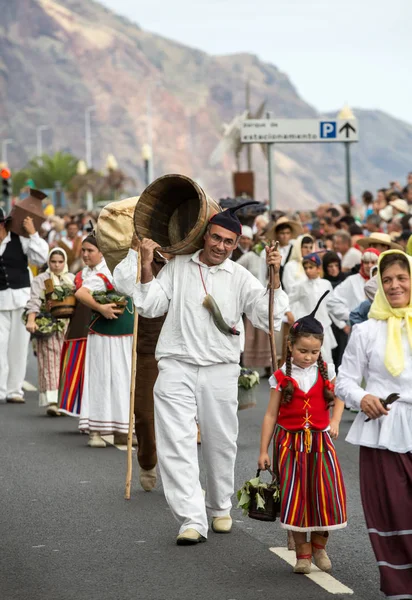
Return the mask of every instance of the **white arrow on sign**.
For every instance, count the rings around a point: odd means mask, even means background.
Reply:
[[[242,143],[306,143],[357,142],[359,139],[359,132],[358,121],[355,119],[344,120],[340,119],[328,119],[255,119],[245,120],[242,125],[241,132],[241,139]]]

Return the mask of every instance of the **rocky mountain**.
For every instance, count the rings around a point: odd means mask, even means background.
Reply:
[[[148,125],[152,123],[155,177],[170,171],[184,173],[199,181],[212,196],[218,197],[232,194],[231,175],[235,165],[233,156],[226,156],[218,167],[209,167],[209,156],[220,139],[222,125],[245,109],[245,81],[250,81],[252,110],[265,98],[269,109],[278,117],[315,117],[319,113],[300,98],[288,77],[273,65],[263,62],[253,55],[212,56],[148,32],[91,0],[0,0],[0,139],[13,138],[13,146],[9,146],[9,162],[13,168],[21,168],[36,151],[36,128],[47,124],[51,129],[43,132],[43,151],[68,150],[80,157],[85,157],[84,117],[86,108],[94,105],[96,109],[92,116],[93,167],[102,168],[108,154],[114,154],[122,168],[135,179],[137,192],[141,189],[143,180],[141,149],[150,136]],[[344,151],[341,145],[296,144],[279,146],[275,153],[275,175],[276,197],[279,207],[306,208],[325,201],[344,202]],[[354,110],[360,121],[361,143],[352,146],[354,192],[358,194],[365,188],[377,189],[395,178],[403,181],[411,165],[409,150],[412,144],[412,127],[380,112]],[[253,148],[254,169],[257,175],[257,198],[267,197],[267,167],[259,146]]]

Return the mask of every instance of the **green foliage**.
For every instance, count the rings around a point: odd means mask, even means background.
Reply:
[[[55,286],[53,291],[50,297],[53,300],[62,301],[68,297],[70,297],[74,295],[74,286],[71,287],[62,285],[64,286]]]
[[[78,159],[69,153],[57,152],[51,156],[45,154],[30,161],[23,170],[13,173],[13,192],[16,196],[25,185],[28,179],[32,179],[35,183],[36,187],[40,189],[49,189],[55,187],[55,183],[59,181],[64,189],[76,174]]]
[[[93,292],[92,295],[96,302],[100,304],[112,304],[110,303],[122,304],[126,302],[126,297],[122,295],[119,295],[117,292],[113,291],[111,292]]]
[[[241,387],[247,390],[252,388],[256,385],[258,385],[260,381],[259,374],[257,371],[253,371],[252,369],[242,368],[240,374],[238,381],[238,387]]]
[[[257,509],[265,510],[265,501],[263,493],[263,490],[273,490],[273,497],[276,502],[280,499],[280,489],[277,482],[268,484],[261,481],[259,477],[256,477],[244,483],[242,487],[237,493],[238,504],[237,507],[242,509],[244,515],[247,514],[250,507],[253,494],[255,497]]]

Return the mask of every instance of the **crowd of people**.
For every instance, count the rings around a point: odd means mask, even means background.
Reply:
[[[0,360],[0,400],[24,404],[23,386],[30,334],[37,340],[39,403],[52,418],[67,415],[78,417],[80,431],[87,434],[90,448],[103,448],[112,433],[116,444],[127,443],[134,312],[140,315],[136,358],[135,431],[140,483],[146,492],[156,487],[158,461],[166,499],[180,526],[176,544],[189,545],[207,541],[210,515],[214,533],[231,533],[231,512],[238,430],[238,379],[241,366],[259,369],[269,377],[270,400],[263,423],[258,465],[262,470],[273,464],[279,472],[281,495],[280,522],[296,548],[295,573],[310,573],[312,561],[324,572],[333,568],[325,548],[331,531],[346,526],[346,497],[343,473],[332,440],[337,438],[344,406],[357,413],[346,441],[360,446],[361,493],[368,530],[380,570],[382,591],[390,598],[412,598],[412,536],[409,516],[412,512],[412,351],[411,267],[412,241],[412,172],[404,188],[395,182],[374,194],[364,191],[362,206],[322,205],[313,213],[265,212],[242,224],[237,214],[246,204],[238,203],[210,218],[202,248],[193,254],[173,257],[163,254],[154,240],[133,238],[128,254],[111,273],[99,248],[88,215],[49,217],[39,233],[29,217],[24,220],[25,237],[9,232],[9,218],[0,211],[0,332],[4,347]],[[53,333],[40,336],[39,318],[50,316],[52,294],[65,289],[77,300],[70,318],[53,319]],[[269,338],[268,273],[274,270],[274,320],[278,365],[273,374]],[[206,497],[199,482],[198,426],[201,432],[203,458],[206,469]],[[139,259],[141,264],[140,282],[136,282]],[[40,271],[29,274],[28,263]],[[267,452],[273,440],[273,458]]]

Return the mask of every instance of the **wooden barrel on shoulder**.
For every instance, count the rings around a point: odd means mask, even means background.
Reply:
[[[134,213],[134,224],[136,232],[140,237],[149,238],[158,243],[164,252],[177,255],[190,254],[203,247],[203,237],[210,219],[215,214],[221,210],[218,204],[204,192],[202,188],[187,176],[176,174],[170,174],[158,178],[145,189],[141,195]]]

